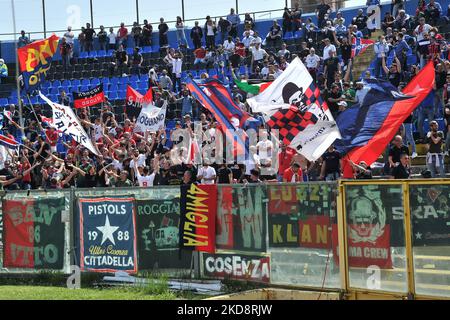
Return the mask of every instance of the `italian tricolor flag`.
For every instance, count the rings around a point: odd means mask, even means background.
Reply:
[[[235,82],[239,89],[253,95],[257,95],[265,91],[272,83],[273,82],[264,82],[257,84],[250,84],[247,82],[242,82],[235,78]]]

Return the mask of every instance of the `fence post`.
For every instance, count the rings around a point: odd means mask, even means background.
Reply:
[[[76,264],[75,258],[76,252],[76,250],[74,246],[74,205],[75,197],[74,195],[75,191],[73,187],[70,189],[69,200],[69,247],[68,249],[70,265],[71,266]]]
[[[404,219],[404,224],[405,246],[405,253],[407,261],[407,265],[406,267],[407,271],[408,289],[408,299],[414,299],[415,295],[415,288],[414,265],[413,248],[412,243],[411,226],[412,228],[411,221],[410,196],[409,189],[409,183],[405,181],[402,184],[403,197]]]
[[[347,220],[346,216],[345,197],[345,187],[342,181],[339,181],[338,189],[337,204],[337,211],[338,233],[338,245],[340,281],[341,283],[341,290],[343,290],[344,294],[348,293],[349,289],[349,271],[348,267],[347,236],[346,222]]]

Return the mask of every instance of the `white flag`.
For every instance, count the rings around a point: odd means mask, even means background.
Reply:
[[[88,149],[93,153],[98,156],[100,154],[96,146],[92,142],[88,134],[86,133],[79,120],[71,108],[69,107],[58,104],[51,101],[40,92],[41,98],[45,101],[52,107],[53,113],[53,117],[54,127],[60,132],[70,136],[78,143],[82,145]]]
[[[164,128],[167,109],[167,100],[161,108],[157,108],[154,104],[150,103],[144,105],[140,114],[136,122],[135,132],[146,132],[147,130],[151,132],[158,132],[162,128]]]
[[[247,100],[248,103],[254,112],[262,113],[266,121],[272,129],[277,129],[281,132],[289,131],[288,135],[280,136],[281,140],[290,141],[289,145],[310,161],[315,161],[320,158],[325,151],[333,144],[335,140],[341,138],[340,132],[332,115],[326,104],[321,105],[316,101],[315,96],[320,94],[313,84],[313,80],[309,72],[299,58],[296,58],[289,66],[267,89],[257,96]],[[290,109],[298,111],[295,112],[286,112]]]

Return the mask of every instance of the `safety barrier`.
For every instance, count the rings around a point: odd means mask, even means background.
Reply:
[[[136,214],[135,229],[130,236],[135,239],[135,254],[128,257],[135,260],[138,270],[168,270],[184,274],[194,269],[196,275],[205,278],[226,278],[264,283],[274,286],[335,292],[340,292],[346,299],[381,298],[423,298],[450,298],[450,180],[415,180],[411,181],[343,181],[336,183],[274,184],[262,185],[218,185],[216,223],[215,254],[180,251],[178,245],[178,226],[180,222],[180,187],[171,187],[140,189],[98,189],[7,193],[3,198],[4,227],[2,239],[9,266],[0,272],[35,272],[42,269],[55,269],[68,273],[72,264],[80,265],[80,251],[83,244],[80,233],[94,237],[91,231],[97,230],[95,237],[99,243],[104,235],[96,223],[88,233],[79,232],[80,211],[85,201],[102,201],[101,206],[107,207],[106,199],[117,199],[123,203],[129,198],[133,201]],[[21,235],[14,237],[8,230],[13,223],[16,227],[26,223]],[[27,268],[11,268],[11,259],[27,264]],[[119,229],[115,235],[116,242],[128,236]],[[100,245],[87,247],[84,253],[102,249]],[[33,251],[24,262],[27,244]],[[111,226],[122,225],[111,217]]]

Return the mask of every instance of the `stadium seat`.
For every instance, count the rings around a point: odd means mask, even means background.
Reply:
[[[83,85],[79,87],[79,91],[77,92],[84,92],[89,91],[89,87],[87,86],[83,86]]]
[[[110,84],[108,88],[108,91],[115,92],[119,91],[118,90],[118,85],[116,84]]]
[[[41,88],[49,88],[51,87],[51,83],[48,81],[46,81],[41,84]]]
[[[86,51],[82,52],[81,52],[79,56],[79,59],[87,59],[89,55],[88,56],[88,52],[84,52]]]
[[[129,81],[132,82],[139,82],[140,80],[139,81],[139,76],[137,75],[133,75],[129,77]]]
[[[79,86],[72,86],[70,89],[70,93],[79,92],[78,89],[79,91]]]
[[[53,80],[52,87],[60,87],[61,85],[61,81],[59,80],[55,80],[54,82]]]
[[[129,80],[128,77],[123,77],[119,78],[119,79],[118,83],[122,85],[124,84],[128,84]]]
[[[115,50],[112,49],[107,51],[107,56],[111,57],[113,54]]]
[[[105,50],[99,50],[97,53],[97,57],[101,57],[100,58],[106,57],[107,54]]]
[[[145,74],[140,76],[140,81],[143,82],[147,82],[149,81],[149,77],[148,74]]]
[[[148,89],[148,83],[146,82],[142,82],[138,84],[139,91],[140,90],[142,90],[147,91]]]
[[[128,48],[126,49],[127,55],[133,55],[134,51],[134,48],[130,47],[132,48]]]
[[[51,96],[52,95],[55,95],[59,93],[59,87],[52,87],[50,91]]]
[[[126,91],[128,86],[128,84],[120,84],[119,87],[119,91]]]
[[[16,105],[18,104],[18,100],[17,95],[16,97],[12,97],[8,98],[8,104],[12,104]]]
[[[126,98],[126,91],[119,91],[118,94],[118,100],[125,100]]]
[[[109,92],[108,96],[109,100],[115,101],[113,100],[118,100],[118,95],[117,91],[113,91],[115,92]]]
[[[292,40],[294,37],[293,33],[290,31],[288,31],[283,38],[285,40]]]
[[[299,39],[303,37],[303,30],[299,30],[295,32],[294,37],[295,39]]]
[[[95,78],[91,80],[91,85],[96,86],[100,85],[101,82],[100,81],[98,78]]]
[[[115,77],[114,77],[110,79],[110,84],[113,84],[118,85],[119,83],[119,78]]]
[[[81,85],[84,86],[89,86],[90,84],[90,80],[88,79],[84,79],[81,81]]]
[[[0,101],[0,107],[3,107],[8,106],[8,99],[6,98],[1,98]]]
[[[152,53],[152,47],[150,46],[145,46],[147,47],[143,47],[142,52],[143,53]]]
[[[71,80],[72,87],[73,86],[77,86],[81,85],[81,81],[78,79],[73,79],[75,80]]]
[[[140,83],[136,82],[130,81],[130,83],[128,85],[133,88],[136,89],[138,88],[139,84]]]

